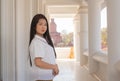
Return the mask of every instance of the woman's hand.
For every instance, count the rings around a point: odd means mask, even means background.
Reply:
[[[57,64],[53,65],[55,64],[49,64],[41,60],[43,58],[35,58],[34,62],[35,60],[35,65],[38,67],[46,69],[52,69],[53,70],[53,74],[54,76],[59,74],[59,69]]]
[[[53,73],[54,77],[55,76],[59,74],[59,69],[57,64],[55,64],[54,66]]]

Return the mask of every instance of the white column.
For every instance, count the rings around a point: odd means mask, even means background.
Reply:
[[[41,14],[45,14],[45,6],[46,0],[32,0],[32,10],[33,16],[39,13]]]
[[[27,73],[27,69],[29,68],[27,68],[28,52],[29,36],[30,20],[30,14],[33,12],[30,12],[31,7],[30,6],[31,0],[16,0],[16,36],[15,34],[16,38],[16,81],[27,81],[27,76],[28,78]]]
[[[28,55],[29,54],[28,49],[29,40],[30,34],[30,26],[32,18],[33,18],[32,13],[32,0],[25,0],[25,3],[28,3],[24,6],[26,7],[25,11],[27,11],[25,13],[27,14],[24,14],[26,18],[25,19],[25,28],[27,29],[24,30],[25,38],[24,39],[25,43],[25,47],[21,48],[21,49],[25,48],[25,53],[24,54],[25,60],[24,58],[25,62],[25,81],[31,81],[31,75],[30,77],[31,73],[31,70],[30,63]],[[20,76],[19,75],[19,77],[20,77]]]
[[[82,54],[87,51],[88,51],[88,7],[86,2],[84,0],[80,5],[79,11],[80,15],[80,65],[84,65],[87,64],[88,58],[84,55]]]
[[[38,0],[32,0],[32,14],[33,16],[37,14],[38,12]]]
[[[1,75],[2,71],[2,69],[1,66],[2,68],[1,61],[2,63],[1,56],[1,37],[0,38],[0,81],[2,78],[2,73]],[[0,7],[0,30],[1,32],[1,5]],[[1,0],[0,1],[0,6],[1,4]],[[0,36],[1,36],[1,34],[0,32]]]
[[[94,60],[92,57],[93,57],[95,53],[101,49],[101,40],[100,27],[101,29],[100,24],[100,15],[101,9],[100,5],[99,0],[88,0],[88,18],[89,16],[88,20],[89,24],[89,29],[88,27],[89,31],[89,40],[88,38],[89,42],[89,72],[91,73],[95,72],[98,68],[97,65],[98,67],[98,63],[95,61]]]
[[[45,4],[46,0],[38,0],[38,13],[45,14]]]
[[[108,81],[120,81],[120,72],[117,71],[115,67],[115,65],[119,60],[120,62],[120,8],[119,10],[120,6],[120,0],[107,0],[107,8],[108,22]]]
[[[34,9],[33,8],[33,2],[32,1],[34,0],[30,0],[28,1],[29,3],[29,9],[30,13],[28,12],[30,15],[30,21],[31,21],[34,15],[33,14]]]
[[[1,35],[1,53],[2,63],[0,67],[2,67],[2,81],[16,81],[15,72],[16,71],[15,66],[15,61],[16,63],[15,58],[15,54],[16,56],[15,49],[15,33],[16,35],[15,30],[15,0],[1,0],[1,6],[0,4],[1,8],[1,33],[0,31]]]
[[[80,59],[80,23],[79,14],[77,14],[74,19],[74,53],[76,61],[78,61],[79,63]]]

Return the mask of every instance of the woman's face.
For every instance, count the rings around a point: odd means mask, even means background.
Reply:
[[[47,23],[45,19],[40,19],[37,24],[36,27],[36,33],[41,36],[44,36],[42,35],[46,32],[47,28]]]

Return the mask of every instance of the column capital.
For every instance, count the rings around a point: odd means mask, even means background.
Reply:
[[[90,2],[98,3],[96,4],[101,4],[105,2],[105,0],[88,0],[88,4]]]
[[[74,21],[77,22],[75,21],[80,21],[80,16],[78,12],[74,17]]]
[[[78,10],[80,14],[83,13],[84,14],[88,13],[88,5],[86,1],[84,0],[80,3],[80,5],[79,10]]]
[[[46,1],[47,0],[37,0],[37,7],[38,11],[37,9],[38,13],[46,14],[45,13]]]

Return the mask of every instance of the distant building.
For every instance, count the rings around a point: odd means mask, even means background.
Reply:
[[[57,32],[56,28],[57,30],[57,25],[55,24],[54,19],[51,19],[50,26],[49,28],[51,37],[54,44],[55,45],[56,45],[62,41],[62,37],[61,37],[59,32]]]

